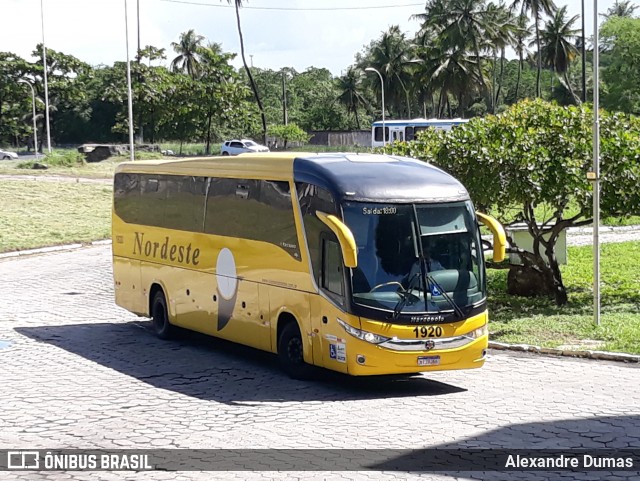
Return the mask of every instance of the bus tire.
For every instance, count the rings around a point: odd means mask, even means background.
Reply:
[[[166,300],[165,296],[162,290],[158,290],[155,294],[151,306],[151,313],[153,328],[156,335],[161,339],[169,339],[173,338],[175,334],[175,330],[174,326],[170,324]]]
[[[278,355],[281,367],[285,373],[294,379],[304,380],[309,379],[311,372],[311,366],[304,362],[303,353],[303,346],[302,337],[299,328],[295,322],[289,322],[284,328],[278,341]]]

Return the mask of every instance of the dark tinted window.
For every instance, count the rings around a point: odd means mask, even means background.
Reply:
[[[410,126],[407,126],[405,130],[405,139],[406,141],[410,141],[414,140],[414,127]]]
[[[323,253],[322,288],[330,292],[339,296],[344,296],[343,281],[344,277],[341,250],[336,238],[333,235],[333,239],[323,238]]]
[[[299,200],[308,247],[315,278],[318,285],[322,286],[321,278],[322,268],[322,255],[321,236],[334,236],[331,231],[316,215],[316,211],[319,211],[340,217],[335,203],[330,193],[327,191],[314,185],[306,183],[296,183],[297,195]]]
[[[382,142],[383,140],[382,127],[375,127],[374,130],[374,140],[377,142]],[[385,130],[386,138],[385,140],[389,141],[389,131],[388,127],[385,126]]]
[[[207,199],[205,232],[213,234],[267,242],[278,246],[286,251],[293,257],[299,260],[300,256],[291,196],[288,182],[280,181],[265,181],[242,179],[211,179]]]
[[[191,177],[145,174],[116,174],[114,182],[114,202],[116,214],[126,222],[130,223],[197,232],[202,231],[204,212],[204,197],[206,181],[204,177]]]

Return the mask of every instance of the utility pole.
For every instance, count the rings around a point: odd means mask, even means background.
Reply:
[[[44,21],[43,0],[41,0],[41,14],[42,36],[43,58],[43,62],[45,103],[45,118],[46,122],[47,142],[47,147],[49,155],[52,152],[51,147],[50,123],[49,110],[48,87],[48,73],[46,56],[45,33]]]
[[[582,13],[581,17],[582,21],[582,37],[581,35],[582,48],[581,52],[582,58],[582,94],[581,99],[583,103],[586,102],[586,52],[585,29],[585,1],[583,0],[581,1],[582,7]]]
[[[600,242],[599,235],[600,213],[600,136],[599,113],[599,42],[598,19],[598,1],[594,0],[594,31],[593,54],[593,108],[594,112],[593,135],[593,170],[589,174],[593,187],[593,224],[594,284],[593,288],[594,296],[594,325],[600,326],[601,310],[600,271]]]
[[[139,85],[142,81],[140,70],[141,56],[141,41],[140,18],[140,0],[137,0],[137,55],[138,71],[137,80]],[[139,113],[139,140],[140,144],[144,143],[144,137],[142,117],[141,113]],[[140,97],[136,100],[140,101]],[[143,91],[140,88],[139,92]]]
[[[127,64],[126,69],[127,81],[128,103],[129,140],[130,160],[133,161],[135,157],[134,156],[133,120],[132,94],[131,83],[131,74],[129,54],[129,46],[128,23],[127,0],[124,0],[125,16],[125,20],[126,60]]]

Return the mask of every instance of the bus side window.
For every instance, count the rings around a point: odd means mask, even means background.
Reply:
[[[322,278],[321,287],[325,290],[340,297],[344,297],[344,287],[343,282],[344,276],[344,272],[339,243],[335,237],[331,238],[325,234],[322,240]]]
[[[410,141],[414,140],[414,127],[410,126],[407,126],[405,130],[405,139],[406,141]]]
[[[382,132],[382,127],[375,127],[374,130],[374,140],[377,142],[381,142],[383,141]]]
[[[320,211],[328,214],[341,216],[330,192],[322,188],[312,184],[297,181],[296,185],[297,195],[302,215],[303,223],[312,266],[313,274],[316,283],[320,288],[322,284],[321,274],[322,270],[322,249],[321,240],[322,236],[331,232],[327,226],[316,217],[316,211]]]

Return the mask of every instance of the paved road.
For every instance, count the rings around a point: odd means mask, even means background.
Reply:
[[[281,374],[273,356],[193,335],[174,342],[159,341],[150,333],[148,323],[113,305],[109,245],[68,252],[0,261],[0,367],[0,447],[19,448],[393,448],[462,447],[515,449],[520,448],[640,448],[640,367],[616,363],[492,353],[483,370],[435,373],[408,379],[352,379],[326,373],[312,382],[293,381]],[[0,473],[0,479],[203,479],[413,479],[419,476],[388,472],[233,472],[61,473]],[[559,479],[560,474],[531,473],[423,473],[425,479]],[[562,479],[640,479],[639,473],[563,473]]]

